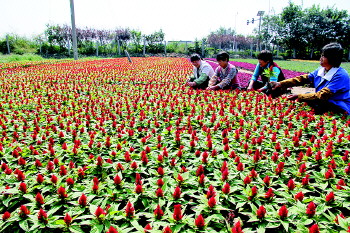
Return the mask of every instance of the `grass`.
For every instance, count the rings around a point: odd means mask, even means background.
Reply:
[[[21,62],[32,61],[40,61],[44,60],[44,58],[38,55],[34,54],[26,54],[20,55],[16,54],[4,55],[0,54],[0,63],[18,62],[21,61]]]
[[[313,71],[319,67],[319,61],[314,60],[316,61],[290,60],[279,60],[275,61],[280,67],[284,69],[296,71],[301,72],[309,73]],[[234,61],[241,62],[245,62],[253,64],[257,64],[257,59],[234,59]],[[350,62],[344,62],[340,65],[345,69],[346,69],[349,74],[350,74]]]

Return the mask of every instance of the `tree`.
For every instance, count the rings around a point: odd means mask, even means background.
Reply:
[[[148,46],[148,51],[152,53],[157,53],[161,52],[164,48],[163,42],[164,40],[164,36],[165,36],[164,32],[160,29],[160,30],[153,33],[149,35],[146,35],[145,38],[146,42]]]
[[[216,31],[210,33],[207,40],[209,45],[217,49],[230,49],[233,47],[233,43],[235,38],[236,33],[233,29],[229,28],[228,29],[221,27]]]

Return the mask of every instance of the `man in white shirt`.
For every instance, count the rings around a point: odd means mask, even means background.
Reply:
[[[202,60],[198,54],[192,54],[190,58],[191,62],[194,67],[193,71],[193,75],[192,77],[188,79],[187,84],[189,86],[196,89],[207,89],[210,78],[214,75],[214,71],[210,64]]]

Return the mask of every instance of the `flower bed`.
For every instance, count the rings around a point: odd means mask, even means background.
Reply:
[[[196,91],[183,85],[192,68],[186,58],[133,58],[133,64],[128,63],[126,59],[110,59],[94,61],[76,61],[29,67],[18,67],[0,70],[0,123],[1,129],[0,146],[1,166],[0,193],[2,218],[0,225],[0,232],[118,232],[264,232],[315,232],[321,231],[336,232],[348,230],[350,213],[349,176],[350,170],[348,146],[350,138],[349,121],[346,117],[326,115],[315,116],[307,106],[281,98],[273,100],[258,92]]]

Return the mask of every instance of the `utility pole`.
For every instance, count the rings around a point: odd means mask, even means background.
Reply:
[[[75,20],[74,5],[74,1],[72,0],[70,0],[71,15],[72,31],[73,44],[73,48],[74,60],[76,60],[78,59],[77,44],[77,38],[76,33]]]
[[[262,16],[264,15],[264,11],[258,11],[257,16],[259,16],[259,21],[258,36],[257,50],[259,49],[261,52],[261,42],[260,44],[261,36],[261,24]],[[254,21],[258,19],[256,19],[252,18],[252,19],[251,23],[254,24]],[[248,19],[247,21],[247,25],[249,25],[250,21]]]

